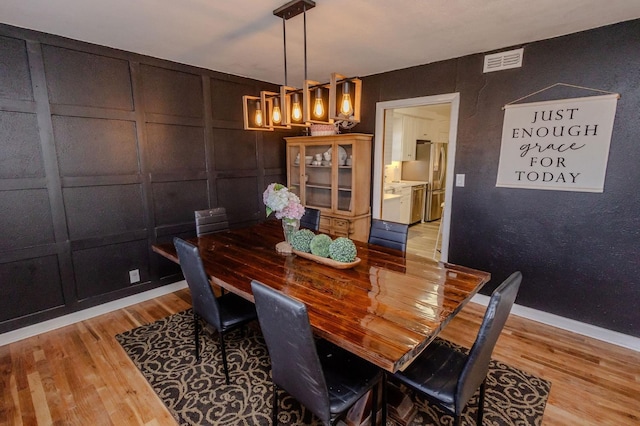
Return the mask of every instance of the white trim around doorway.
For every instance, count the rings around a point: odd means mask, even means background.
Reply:
[[[452,198],[453,189],[456,145],[460,97],[459,93],[446,94],[379,102],[376,105],[376,112],[373,186],[372,197],[372,218],[380,219],[383,180],[384,159],[383,155],[385,110],[390,109],[433,105],[447,103],[451,104],[449,139],[447,150],[447,170],[450,176],[446,179],[445,196],[445,205],[442,217],[442,238],[441,261],[448,261],[448,253]]]

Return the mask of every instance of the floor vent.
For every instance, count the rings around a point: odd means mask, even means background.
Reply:
[[[523,48],[512,50],[484,56],[484,66],[483,73],[496,71],[514,68],[518,68],[522,66]]]

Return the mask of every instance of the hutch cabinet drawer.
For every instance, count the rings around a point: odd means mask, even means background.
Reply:
[[[332,219],[332,228],[337,232],[348,233],[349,229],[350,222],[348,220],[342,219],[334,219],[336,218]]]

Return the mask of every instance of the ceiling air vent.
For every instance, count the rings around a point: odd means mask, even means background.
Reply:
[[[484,56],[484,66],[483,73],[496,71],[514,68],[518,68],[522,66],[523,48],[512,50]]]

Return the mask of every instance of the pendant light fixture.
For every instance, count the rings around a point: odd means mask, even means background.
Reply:
[[[308,127],[312,124],[335,124],[345,128],[351,128],[360,121],[360,114],[361,80],[357,78],[347,78],[336,73],[332,73],[330,82],[323,83],[307,80],[306,12],[316,6],[315,2],[311,0],[293,0],[273,11],[274,15],[282,18],[283,24],[284,68],[284,85],[280,87],[280,93],[262,91],[259,97],[244,95],[243,100],[243,108],[244,130],[266,130],[271,131],[276,128],[287,129],[294,127]],[[288,86],[287,65],[286,30],[286,20],[303,13],[304,23],[304,79],[302,89]]]

